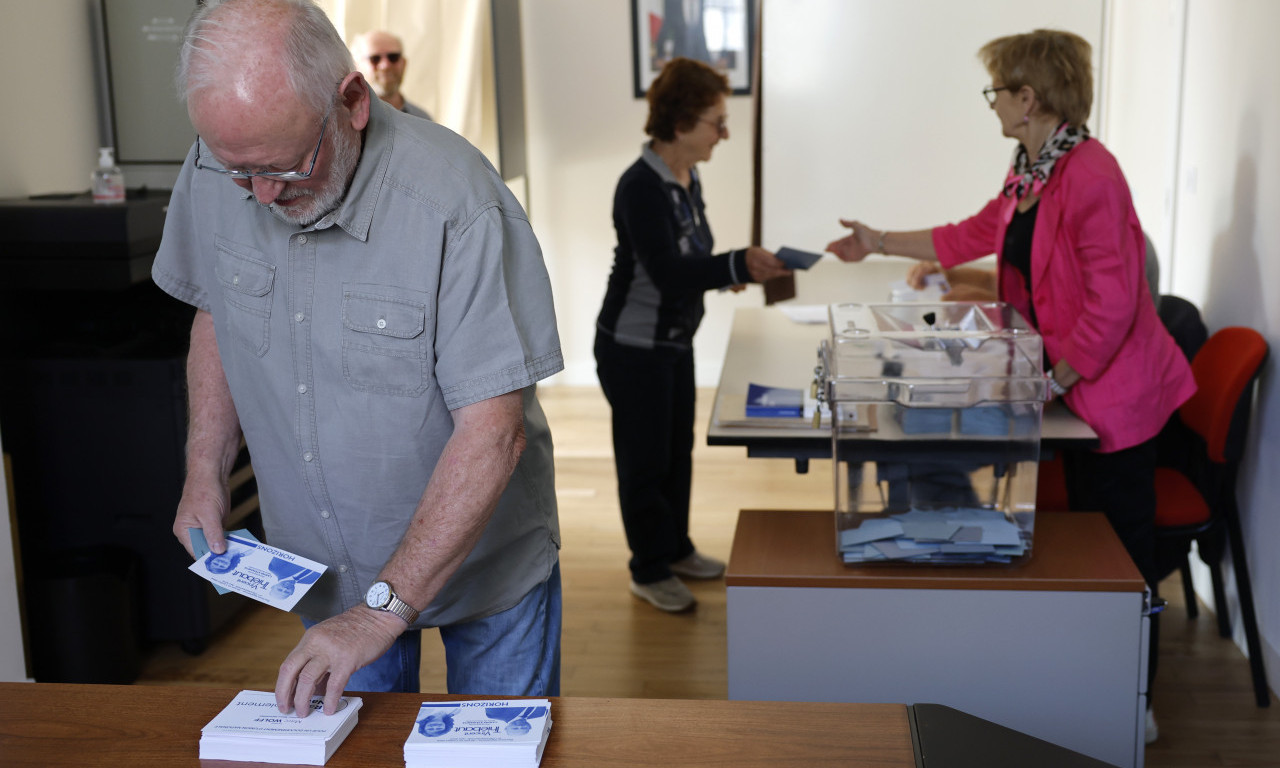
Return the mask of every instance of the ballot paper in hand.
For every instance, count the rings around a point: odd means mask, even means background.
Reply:
[[[291,610],[326,570],[327,566],[289,552],[258,542],[253,537],[230,532],[226,537],[226,551],[220,554],[209,551],[198,557],[188,569],[225,590],[232,591],[287,611]]]
[[[822,258],[822,254],[804,251],[784,246],[775,253],[776,257],[781,261],[790,269],[800,269],[807,270]]]
[[[340,699],[338,709],[333,715],[322,713],[323,697],[312,697],[310,704],[311,711],[304,717],[279,713],[273,692],[246,690],[240,692],[201,732],[199,756],[202,760],[226,760],[313,765],[324,765],[355,726],[362,699],[349,695]]]

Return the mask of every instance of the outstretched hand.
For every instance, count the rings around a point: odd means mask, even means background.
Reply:
[[[763,283],[768,280],[793,274],[791,270],[769,250],[756,246],[752,246],[746,249],[746,259],[747,267],[753,281]]]
[[[877,233],[859,221],[841,219],[840,223],[851,230],[850,234],[844,237],[833,241],[828,244],[825,250],[834,254],[844,262],[859,262],[876,251],[877,239]]]
[[[346,611],[311,627],[280,667],[275,690],[277,706],[281,713],[297,712],[304,717],[309,711],[311,696],[324,694],[324,714],[336,713],[339,702],[350,676],[357,670],[379,658],[406,628],[404,621],[397,616],[358,605]]]

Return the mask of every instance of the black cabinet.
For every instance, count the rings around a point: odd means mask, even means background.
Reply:
[[[170,531],[183,480],[186,423],[185,356],[193,309],[161,293],[148,276],[159,239],[167,197],[152,193],[117,206],[95,206],[86,199],[0,202],[0,295],[0,433],[12,463],[12,484],[24,580],[25,614],[37,680],[79,682],[129,682],[129,654],[101,652],[114,641],[102,633],[135,632],[135,643],[172,639],[198,651],[213,632],[245,603],[238,595],[217,596],[205,581],[185,570],[191,561]],[[242,452],[234,479],[235,527],[257,527],[256,487],[246,452]],[[95,678],[96,654],[119,659],[119,670]],[[130,640],[117,638],[119,648],[127,648]],[[6,227],[19,218],[24,227]]]

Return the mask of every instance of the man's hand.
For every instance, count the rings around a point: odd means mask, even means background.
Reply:
[[[876,251],[879,234],[862,223],[856,221],[841,219],[840,223],[851,230],[850,234],[828,244],[825,250],[834,254],[844,262],[859,262]]]
[[[407,627],[403,620],[392,614],[358,605],[310,628],[280,667],[275,692],[278,709],[282,713],[298,712],[305,717],[309,710],[311,696],[324,694],[324,714],[336,713],[341,696],[352,673],[380,657]]]
[[[178,507],[173,527],[173,533],[183,545],[190,556],[195,557],[188,528],[201,528],[211,551],[218,554],[225,552],[224,522],[230,512],[230,494],[227,482],[216,479],[198,480],[188,475]]]
[[[757,246],[752,246],[746,249],[746,264],[752,279],[758,283],[763,283],[769,280],[791,274],[791,270],[772,252]]]

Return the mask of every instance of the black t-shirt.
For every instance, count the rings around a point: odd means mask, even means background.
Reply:
[[[1031,250],[1038,206],[1038,202],[1025,211],[1016,210],[1006,231],[1002,256],[1006,265],[1017,269],[1022,278],[1029,299],[1032,295],[1031,274]],[[1034,305],[1028,300],[1029,316],[1028,320],[1033,327],[1037,327]]]

